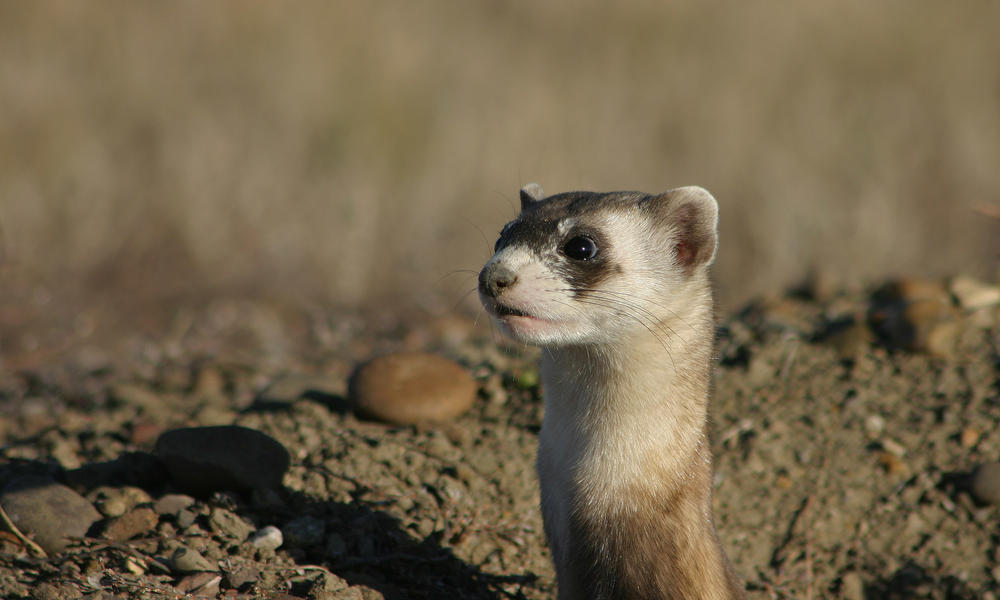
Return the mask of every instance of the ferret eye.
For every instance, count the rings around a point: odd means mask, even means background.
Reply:
[[[598,252],[598,248],[595,242],[591,238],[584,236],[576,236],[567,241],[561,250],[565,255],[574,260],[586,261],[594,258]]]

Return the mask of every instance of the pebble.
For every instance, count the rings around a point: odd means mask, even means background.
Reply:
[[[254,489],[279,487],[290,463],[289,453],[279,442],[259,431],[239,426],[210,426],[177,429],[165,432],[156,442],[156,453],[167,469],[175,483],[184,491],[197,496],[224,490],[250,491]]]
[[[275,550],[283,544],[283,535],[281,530],[273,525],[269,525],[262,528],[252,534],[249,538],[250,543],[255,547],[263,549]]]
[[[261,575],[261,571],[259,567],[249,562],[240,561],[235,563],[230,563],[223,566],[223,572],[225,576],[226,583],[226,587],[234,589],[238,589],[246,585],[251,584],[259,580]]]
[[[176,582],[174,586],[183,593],[192,595],[196,597],[202,597],[215,598],[218,594],[220,590],[221,575],[209,572],[202,572],[183,577]]]
[[[967,276],[958,276],[951,281],[949,288],[961,307],[969,310],[975,310],[1000,304],[1000,286],[987,284]]]
[[[393,424],[411,424],[423,422],[440,422],[455,418],[467,411],[476,400],[477,384],[470,374],[459,364],[439,356],[425,353],[397,353],[376,358],[358,369],[351,381],[351,395],[358,410],[362,415]]]
[[[110,388],[109,393],[110,397],[113,401],[124,405],[128,405],[144,409],[147,412],[157,413],[164,412],[163,402],[158,394],[146,387],[135,383],[117,383]]]
[[[138,506],[152,501],[151,497],[141,488],[130,486],[117,487],[113,486],[100,486],[88,494],[87,498],[93,502],[98,510],[106,517],[120,517],[130,510]]]
[[[0,503],[12,521],[22,533],[28,535],[49,554],[58,553],[68,545],[71,537],[82,537],[101,516],[92,503],[71,489],[49,478],[40,476],[24,476],[9,483],[0,495]]]
[[[218,571],[217,565],[214,565],[199,552],[186,546],[179,546],[174,552],[170,560],[170,567],[176,573],[184,574],[202,572],[214,572]]]
[[[941,285],[935,282],[910,279],[889,284],[876,292],[870,316],[870,324],[889,347],[918,352],[924,352],[941,357],[951,357],[959,332],[957,314],[947,293]]]
[[[138,507],[110,521],[105,527],[102,536],[116,542],[122,542],[145,533],[153,531],[158,523],[158,515],[151,507]]]
[[[881,438],[880,443],[883,449],[897,457],[901,458],[906,455],[906,448],[900,443],[890,438]]]
[[[904,277],[888,283],[880,288],[875,294],[878,298],[890,301],[894,300],[909,301],[929,299],[946,300],[948,293],[943,284],[936,280],[923,279],[914,277]]]
[[[851,571],[844,574],[841,579],[841,595],[846,600],[866,600],[866,595],[862,577],[855,571]]]
[[[178,527],[182,529],[187,529],[196,523],[197,515],[193,510],[183,509],[176,514],[176,522]]]
[[[876,414],[871,414],[865,420],[865,431],[872,437],[876,437],[884,431],[885,427],[885,422],[884,418]]]
[[[866,322],[854,320],[848,325],[831,332],[824,338],[824,342],[835,350],[840,360],[855,360],[867,350],[874,337]]]
[[[288,374],[277,377],[257,396],[254,402],[254,407],[260,409],[274,409],[287,408],[301,399],[307,398],[324,400],[328,401],[343,395],[345,386],[342,378],[322,375]]]
[[[883,452],[879,453],[878,460],[881,465],[889,475],[904,475],[909,472],[908,465],[897,455],[887,451]]]
[[[158,514],[176,516],[180,511],[189,507],[195,503],[195,499],[190,496],[182,494],[166,494],[157,500],[153,505],[154,509]]]
[[[970,426],[962,429],[959,436],[960,442],[963,447],[968,449],[973,447],[978,443],[981,433],[975,428]]]
[[[198,395],[221,395],[225,392],[226,384],[226,380],[224,376],[217,368],[210,366],[204,366],[198,370],[193,387],[193,392]]]
[[[208,520],[211,528],[213,532],[224,535],[230,538],[240,541],[246,540],[254,530],[253,526],[239,516],[228,510],[218,507],[213,507]]]
[[[981,464],[973,471],[970,482],[970,490],[975,500],[983,504],[1000,504],[1000,462],[991,462]]]

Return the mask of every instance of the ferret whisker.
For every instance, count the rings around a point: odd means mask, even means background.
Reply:
[[[679,315],[667,305],[650,300],[646,301],[655,307],[670,313],[673,317],[693,331],[697,331],[695,327],[685,319]],[[631,298],[635,295],[604,289],[582,288],[573,288],[574,291],[585,293],[595,294],[599,293],[612,296],[625,297]],[[671,332],[676,335],[676,332],[671,329]]]
[[[671,366],[676,368],[676,364],[667,342],[661,334],[654,329],[655,323],[651,325],[644,321],[640,314],[635,314],[621,308],[632,308],[620,302],[616,303],[609,300],[604,301],[594,298],[581,298],[578,302],[611,309],[616,310],[619,314],[633,319],[645,328],[657,341],[665,351],[671,362]],[[568,303],[562,303],[568,305]]]
[[[451,309],[453,312],[457,311],[462,304],[470,295],[478,290],[478,287],[472,287],[462,294],[456,301],[452,306]],[[483,311],[477,311],[477,318],[478,320],[478,315]]]
[[[588,297],[595,298],[601,297],[608,302],[617,302],[647,316],[651,325],[659,329],[661,326],[669,331],[672,335],[677,336],[677,332],[668,324],[657,316],[650,310],[635,302],[629,301],[633,296],[625,294],[616,294],[606,290],[601,290],[585,288],[570,288],[564,291],[569,291],[577,293],[586,293]]]

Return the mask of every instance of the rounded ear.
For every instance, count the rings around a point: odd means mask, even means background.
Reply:
[[[688,186],[671,190],[653,199],[652,204],[661,224],[677,232],[672,245],[678,265],[689,275],[697,268],[710,265],[714,260],[717,248],[718,205],[714,197],[706,189],[696,186]]]
[[[520,191],[521,210],[523,211],[527,206],[544,199],[544,192],[542,186],[537,183],[530,183],[523,187]]]

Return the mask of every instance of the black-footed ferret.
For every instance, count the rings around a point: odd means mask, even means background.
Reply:
[[[532,183],[521,190],[521,213],[503,228],[492,256],[478,275],[481,302],[506,334],[519,341],[541,346],[545,412],[538,454],[543,519],[556,570],[560,600],[607,599],[728,599],[744,597],[743,588],[727,560],[716,535],[711,506],[712,464],[706,429],[714,334],[713,305],[708,270],[716,254],[718,209],[715,199],[701,187],[683,187],[662,194],[570,192],[545,198],[540,186]]]

